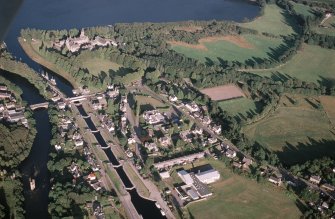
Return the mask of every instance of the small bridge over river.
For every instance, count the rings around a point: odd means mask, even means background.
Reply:
[[[30,105],[30,107],[33,111],[34,110],[42,108],[47,109],[49,105],[49,103],[48,102],[44,102],[42,103],[34,104]]]

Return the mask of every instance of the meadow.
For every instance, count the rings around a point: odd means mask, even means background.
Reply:
[[[246,47],[246,46],[239,43],[233,42],[230,40],[220,40],[209,42],[203,42],[205,49],[178,44],[175,43],[171,44],[171,48],[177,52],[183,54],[188,57],[192,58],[197,59],[205,63],[211,61],[218,63],[222,60],[233,61],[238,61],[243,63],[249,59],[254,60],[254,58],[263,58],[273,60],[270,54],[274,54],[274,50],[278,49],[280,47],[284,46],[282,38],[272,38],[260,35],[255,35],[247,34],[239,36],[251,46]]]
[[[250,71],[261,76],[266,76],[270,77],[278,73],[289,76],[298,78],[304,81],[324,84],[329,80],[335,80],[335,73],[334,75],[335,68],[335,64],[334,60],[335,54],[335,50],[327,49],[317,46],[304,44],[302,49],[290,60],[286,63],[277,67],[271,69],[265,70],[254,70]]]
[[[323,156],[328,155],[330,151],[333,151],[335,136],[331,129],[330,121],[322,106],[318,107],[321,102],[318,97],[307,97],[295,95],[296,96],[283,96],[280,101],[279,106],[273,113],[261,120],[253,124],[247,126],[243,128],[243,131],[249,139],[259,143],[261,145],[268,149],[277,153],[281,161],[287,164],[292,164]]]
[[[95,58],[91,58],[89,59],[84,59],[80,61],[82,61],[82,65],[85,69],[86,67],[90,73],[91,74],[97,76],[99,75],[102,71],[108,74],[110,70],[117,71],[122,67],[116,63],[113,62],[105,59]]]
[[[329,18],[323,23],[323,27],[319,26],[314,27],[312,30],[316,32],[316,33],[329,35],[331,36],[335,36],[335,16],[333,16]]]
[[[247,98],[237,98],[239,99],[234,99],[223,101],[218,102],[219,107],[223,110],[228,112],[238,120],[246,120],[247,118],[251,118],[254,115],[259,113],[258,104],[252,100]]]
[[[187,207],[191,217],[189,218],[210,218],[212,219],[227,218],[299,218],[301,214],[293,199],[284,193],[284,190],[273,186],[266,182],[260,183],[245,177],[232,173],[229,169],[225,167],[221,161],[204,160],[199,163],[199,165],[209,162],[214,168],[220,172],[222,178],[217,182],[209,186],[213,192],[213,196],[206,200],[189,204]]]
[[[241,26],[252,29],[256,30],[260,33],[269,33],[276,36],[289,35],[294,34],[297,24],[293,17],[289,15],[286,11],[278,7],[277,5],[273,4],[267,4],[264,10],[264,14],[261,16],[254,19],[253,21],[245,23],[240,23]]]

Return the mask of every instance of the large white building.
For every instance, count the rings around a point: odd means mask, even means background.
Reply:
[[[196,173],[195,175],[202,183],[209,184],[214,182],[220,179],[220,174],[217,170],[212,169],[202,172]]]

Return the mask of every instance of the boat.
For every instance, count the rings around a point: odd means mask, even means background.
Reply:
[[[161,209],[161,207],[158,202],[155,202],[156,207],[159,209]]]
[[[162,216],[166,216],[165,212],[161,209],[160,211],[162,215]]]
[[[29,178],[30,186],[31,191],[35,190],[35,179],[31,178]]]
[[[57,85],[56,81],[53,77],[50,79],[50,83],[55,86]]]

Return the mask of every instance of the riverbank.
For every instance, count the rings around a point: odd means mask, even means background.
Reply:
[[[37,63],[43,66],[44,66],[52,71],[56,74],[62,77],[70,83],[72,87],[73,87],[76,89],[80,86],[73,77],[70,76],[70,74],[63,70],[59,68],[54,64],[50,62],[45,59],[35,51],[31,44],[24,40],[23,38],[19,37],[18,40],[19,43],[26,54],[30,58]]]
[[[10,72],[25,78],[37,89],[38,89],[40,95],[44,96],[46,98],[51,98],[52,94],[48,92],[47,91],[47,85],[43,80],[41,77],[39,77],[37,72],[36,72],[32,69],[26,64],[22,62],[15,60],[12,58],[10,53],[6,53],[5,55],[3,54],[0,55],[0,69],[4,70],[6,72]]]

